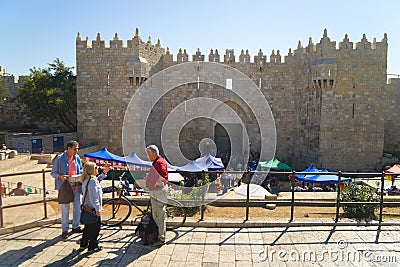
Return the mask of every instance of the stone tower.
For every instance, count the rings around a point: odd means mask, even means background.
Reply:
[[[122,124],[126,107],[137,88],[149,78],[151,69],[158,63],[162,55],[165,54],[165,49],[161,47],[159,39],[156,44],[152,44],[151,38],[149,35],[147,42],[142,41],[137,28],[134,37],[127,41],[126,47],[116,33],[108,48],[99,33],[95,41],[94,39],[90,45],[88,38],[83,40],[78,32],[76,40],[77,96],[78,133],[80,138],[89,142],[93,141],[105,145],[112,151],[121,152],[121,134]]]

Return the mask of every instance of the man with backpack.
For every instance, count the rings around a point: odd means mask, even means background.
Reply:
[[[150,193],[152,216],[158,227],[158,240],[152,246],[161,246],[165,244],[166,228],[166,221],[165,223],[166,211],[165,206],[167,202],[168,182],[168,175],[167,164],[165,160],[159,155],[159,151],[158,147],[154,145],[151,145],[146,148],[146,153],[149,160],[152,161],[152,166],[148,174],[145,179],[146,183],[146,187],[150,190]]]

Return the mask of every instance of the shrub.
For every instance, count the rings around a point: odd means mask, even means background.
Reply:
[[[209,187],[211,183],[209,176],[209,174],[205,174],[203,175],[205,176],[198,180],[197,181],[194,185],[190,186],[185,186],[185,183],[182,181],[180,182],[181,190],[183,190],[175,195],[176,199],[176,200],[191,201],[201,201],[206,195],[208,191]],[[186,210],[186,215],[189,217],[196,215],[200,210],[200,206],[184,206],[185,212]]]
[[[202,194],[208,189],[205,187],[200,187],[194,186],[196,187],[182,187],[182,192],[176,196],[178,201],[181,200],[186,200],[191,201],[189,200],[200,201],[202,198]],[[200,211],[200,207],[198,206],[192,206],[194,207],[187,206],[182,207],[184,208],[188,217],[192,217]]]
[[[369,186],[354,184],[356,183],[346,183],[343,190],[341,192],[340,201],[345,202],[379,202],[380,200],[379,194],[376,191],[376,189]],[[359,221],[363,220],[368,221],[376,218],[374,212],[379,206],[379,204],[363,204],[361,205],[343,205],[344,217],[349,218],[354,218]]]

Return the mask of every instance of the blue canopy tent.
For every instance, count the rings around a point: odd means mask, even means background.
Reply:
[[[136,153],[132,152],[131,154],[125,157],[126,164],[136,165],[138,166],[151,167],[152,165],[153,164],[149,161],[147,161],[143,160],[136,155]]]
[[[128,164],[145,167],[149,167],[149,169],[152,165],[152,162],[143,160],[142,159],[138,157],[136,153],[132,152],[131,154],[126,157],[125,156],[126,164]],[[169,175],[168,180],[172,182],[179,182],[183,180],[184,179],[180,174],[176,173],[169,173]],[[167,165],[168,171],[175,171],[176,169],[176,167],[172,165],[170,165],[167,161]]]
[[[93,159],[102,160],[120,163],[126,163],[125,157],[123,157],[113,154],[106,149],[106,147],[104,147],[100,150],[95,152],[89,153],[84,154],[84,158],[85,157]],[[113,172],[109,172],[106,179],[114,179],[111,177],[118,177],[124,173],[125,177],[126,176],[130,183],[134,183],[136,181],[135,180],[129,172],[127,172],[120,170],[114,170]]]
[[[126,164],[136,165],[137,166],[150,167],[152,166],[152,162],[143,160],[142,159],[138,157],[136,153],[132,152],[131,154],[125,157]],[[167,162],[167,166],[169,171],[172,171],[176,169],[177,167],[172,165]]]
[[[305,175],[307,174],[297,174],[295,175],[297,179],[301,180],[302,179],[308,179],[316,175],[313,174],[311,175],[312,174]],[[301,172],[319,172],[319,168],[318,170],[314,165],[311,165],[311,166]]]
[[[221,159],[220,158],[216,158],[212,156],[209,154],[205,155],[207,156],[202,157],[190,162],[187,164],[181,167],[176,167],[177,172],[178,171],[193,172],[205,171],[220,170],[225,169]]]
[[[209,154],[208,154],[204,156],[193,161],[196,163],[201,166],[207,166],[207,170],[211,171],[212,170],[220,170],[225,169],[225,168],[222,162],[221,158],[217,158],[212,156]]]
[[[328,174],[330,175],[310,174],[296,174],[296,179],[304,182],[313,183],[337,183],[338,181],[338,176],[336,175]],[[301,172],[318,172],[320,173],[325,172],[329,172],[329,171],[325,169],[321,170],[312,165],[306,169]],[[351,181],[351,178],[341,177],[341,182],[347,181]]]
[[[192,172],[207,171],[207,167],[206,165],[202,165],[198,164],[194,161],[192,161],[187,164],[181,167],[176,167],[176,169],[177,171]]]
[[[84,154],[85,157],[95,159],[115,162],[133,165],[145,167],[151,167],[152,163],[149,161],[145,161],[140,158],[133,152],[130,155],[123,157],[113,154],[104,147],[101,150],[91,153]],[[141,174],[139,171],[134,179],[131,172],[125,172],[125,175],[131,183],[135,182],[135,178],[137,179],[143,178],[147,172],[143,171]],[[176,173],[171,173],[169,179],[171,181],[180,182],[178,181],[184,180],[182,176]],[[115,177],[119,176],[125,171],[114,170]],[[167,163],[168,169],[169,171],[173,171],[177,168]],[[111,179],[110,174],[106,179]]]
[[[113,154],[106,149],[106,147],[104,147],[100,150],[95,152],[89,153],[84,154],[84,157],[86,157],[101,160],[117,162],[121,163],[125,163],[125,158],[123,157],[118,156],[114,154]]]
[[[321,182],[319,183],[331,183],[336,182],[338,181],[338,177],[339,176],[330,174],[331,175],[319,175],[321,176],[317,178],[319,182],[320,180]],[[341,177],[341,181],[351,181],[351,178],[343,177]],[[324,169],[319,172],[330,172],[326,169]]]

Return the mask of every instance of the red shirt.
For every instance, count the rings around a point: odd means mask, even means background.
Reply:
[[[152,162],[152,166],[146,178],[146,187],[150,190],[158,190],[162,188],[163,187],[159,185],[157,186],[154,184],[159,180],[160,176],[165,179],[162,180],[164,184],[164,185],[168,183],[168,175],[167,164],[165,160],[160,156],[159,156]]]
[[[71,176],[76,175],[76,170],[74,160],[74,156],[70,157],[68,157],[69,167],[68,172],[68,176]]]
[[[74,156],[70,157],[68,157],[69,167],[68,172],[68,176],[71,176],[76,175],[76,169],[74,161]],[[79,187],[75,185],[73,185],[72,188],[74,190],[75,190]]]

